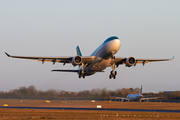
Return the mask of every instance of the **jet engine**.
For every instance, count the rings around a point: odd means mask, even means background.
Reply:
[[[127,58],[125,63],[127,67],[131,67],[131,66],[135,65],[136,61],[137,60],[133,57],[128,57],[130,58]]]
[[[77,56],[73,57],[73,58],[71,62],[72,62],[72,65],[77,66],[75,65],[80,65],[82,62],[82,58],[80,56]]]

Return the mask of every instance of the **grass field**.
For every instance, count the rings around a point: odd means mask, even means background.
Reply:
[[[68,120],[66,119],[73,120],[79,119],[100,120],[112,120],[116,119],[125,120],[153,120],[157,120],[161,119],[166,120],[170,120],[174,119],[179,120],[180,118],[180,113],[167,113],[145,112],[123,112],[117,111],[119,112],[113,111],[95,111],[67,110],[56,110],[34,109],[9,109],[3,108],[1,109],[0,110],[0,119],[11,120],[24,120],[31,119],[35,120],[44,119],[63,119]],[[66,101],[58,100],[34,100],[22,99],[24,100],[16,99],[0,99],[0,106],[6,105],[10,106],[37,107],[68,107],[89,108],[96,108],[98,104],[99,105],[101,105],[103,109],[104,108],[109,108],[130,109],[154,109],[175,110],[180,110],[180,103],[171,103],[149,102],[123,102],[97,101],[93,102],[89,100],[70,100]]]

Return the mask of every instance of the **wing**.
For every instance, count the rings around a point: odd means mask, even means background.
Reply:
[[[126,64],[128,61],[129,63],[132,62],[128,60],[132,59],[131,60],[133,59],[134,60],[132,64],[131,63],[131,67],[132,65],[136,66],[136,64],[141,64],[145,65],[146,63],[151,62],[166,61],[173,60],[175,56],[174,56],[170,59],[136,59],[133,57],[126,58],[114,57],[116,58],[111,60],[111,64],[115,63],[117,66],[118,68],[119,65]]]
[[[17,58],[24,59],[35,60],[43,62],[41,63],[48,62],[53,62],[54,65],[56,62],[59,63],[64,63],[64,65],[67,63],[71,63],[73,58],[75,58],[73,56],[69,57],[41,57],[27,56],[15,56],[9,55],[9,54],[5,52],[5,53],[8,57]],[[84,56],[86,57],[80,57],[82,58],[82,62],[86,64],[88,64],[92,63],[95,59],[97,57],[93,56],[86,56],[88,57]]]
[[[162,97],[151,97],[147,98],[141,98],[141,100],[153,100],[162,99]]]
[[[122,97],[120,97],[110,96],[111,99],[117,99],[122,100],[122,99],[126,100],[130,100],[130,99]]]

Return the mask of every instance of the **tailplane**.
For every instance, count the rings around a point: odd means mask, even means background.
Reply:
[[[77,46],[76,49],[77,55],[82,56],[79,46]]]

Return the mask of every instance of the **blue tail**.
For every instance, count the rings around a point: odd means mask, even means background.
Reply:
[[[142,84],[141,86],[140,93],[138,94],[142,94]]]
[[[76,49],[77,55],[82,56],[79,46],[77,46]]]

